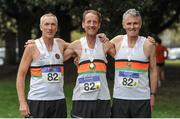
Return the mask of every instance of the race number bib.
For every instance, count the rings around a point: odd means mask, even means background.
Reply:
[[[81,91],[85,93],[90,92],[98,91],[100,89],[101,85],[99,76],[85,76],[87,77],[83,77],[78,79],[80,86]]]
[[[44,79],[48,82],[60,82],[62,79],[62,75],[60,67],[43,67],[42,70],[42,75],[43,79]]]
[[[131,72],[123,71],[119,71],[119,76],[120,78],[119,82],[120,80],[120,85],[124,87],[133,87],[131,88],[136,87],[139,85],[139,76],[140,74],[139,73]]]

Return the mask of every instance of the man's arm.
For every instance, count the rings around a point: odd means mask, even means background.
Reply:
[[[150,75],[151,91],[151,100],[150,98],[151,103],[150,101],[151,107],[152,112],[153,110],[153,109],[155,102],[155,97],[157,90],[157,72],[156,61],[155,46],[153,43],[147,40],[146,42],[145,40],[145,47],[144,45],[145,50],[145,54],[149,57],[150,63]]]
[[[71,44],[67,42],[62,39],[58,38],[60,40],[60,44],[63,44],[63,51]]]
[[[78,48],[78,45],[79,41],[75,41],[69,44],[68,45],[64,52],[64,61],[65,61],[71,58],[72,57],[76,57],[77,55],[75,50],[79,49]]]
[[[28,116],[30,113],[28,105],[26,100],[25,93],[25,78],[29,67],[32,60],[32,49],[33,49],[32,45],[28,45],[25,49],[23,55],[23,56],[20,63],[17,76],[16,83],[17,92],[20,106],[19,107],[20,112],[22,116]]]
[[[101,33],[97,35],[102,43],[103,43],[104,52],[107,53],[113,57],[115,56],[116,52],[114,44],[109,41],[109,37],[108,39],[104,33]]]
[[[109,41],[106,41],[104,44],[104,49],[105,53],[107,53],[113,57],[115,56],[116,52],[114,44]]]
[[[154,44],[152,47],[152,51],[150,57],[150,75],[151,89],[151,109],[153,112],[153,108],[155,103],[155,97],[157,90],[157,72],[156,61],[155,46]]]

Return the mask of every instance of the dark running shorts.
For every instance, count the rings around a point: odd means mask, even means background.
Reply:
[[[111,114],[111,105],[110,100],[94,100],[90,101],[82,100],[75,100],[77,101],[73,101],[73,104],[71,114],[72,118],[110,118]]]
[[[112,118],[151,118],[151,111],[150,104],[150,100],[129,100],[117,99],[113,99],[112,110]]]
[[[30,110],[31,115],[29,116],[32,118],[66,118],[67,116],[67,112],[66,101],[65,99],[62,99],[58,100],[46,101],[32,100],[28,100],[28,103]]]

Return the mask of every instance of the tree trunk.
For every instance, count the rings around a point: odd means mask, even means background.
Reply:
[[[66,41],[67,42],[71,42],[71,38],[72,24],[71,17],[68,15],[67,14],[64,10],[64,13],[62,10],[59,14],[59,16],[57,16],[59,20],[59,33],[60,37]]]
[[[31,38],[31,26],[33,25],[30,24],[30,20],[20,19],[18,21],[17,19],[18,29],[18,41],[19,55],[19,60],[20,60],[23,54],[24,50],[24,46],[26,41]]]
[[[16,55],[17,57],[16,50],[16,34],[9,30],[7,30],[5,37],[5,43],[6,41],[5,45],[6,43],[5,48],[6,50],[5,55],[6,53],[5,58],[5,64],[11,65],[15,65],[17,63],[17,59]]]

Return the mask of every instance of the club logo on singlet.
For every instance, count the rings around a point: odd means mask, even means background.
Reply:
[[[56,53],[55,56],[56,59],[60,59],[60,55]]]

